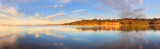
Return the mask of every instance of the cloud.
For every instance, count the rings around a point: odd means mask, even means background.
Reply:
[[[76,13],[82,12],[88,10],[86,9],[82,9],[78,10],[74,10],[71,12]]]
[[[54,8],[63,7],[63,5],[56,5],[52,6],[40,6],[39,8],[45,7],[49,7]]]
[[[4,6],[3,7],[0,3],[0,12],[9,14],[13,16],[20,16],[24,17],[26,15],[23,13],[19,13],[17,9],[13,7],[3,8]]]
[[[56,20],[57,25],[58,24],[62,24],[65,23],[72,22],[85,19],[86,18],[80,18],[74,17],[76,18],[55,18],[59,20]],[[57,23],[57,21],[58,21],[58,22]]]
[[[141,6],[143,4],[143,0],[138,0],[138,2]]]
[[[35,2],[46,1],[44,0],[0,0],[1,2],[5,2],[14,3],[26,3],[31,2]]]
[[[0,11],[13,15],[14,16],[16,16],[18,15],[18,12],[15,8],[11,7],[3,10]]]
[[[57,4],[66,4],[72,1],[73,0],[51,0]]]
[[[52,14],[54,15],[49,15],[45,17],[41,17],[40,19],[48,19],[52,18],[56,16],[59,16],[66,15],[66,13],[60,12],[61,13]]]
[[[104,5],[106,7],[110,7],[120,12],[119,16],[122,18],[145,18],[139,15],[142,15],[140,13],[144,10],[146,10],[146,7],[142,8],[135,8],[135,7],[143,4],[143,0],[96,0],[102,3],[102,5]],[[137,6],[137,4],[138,4],[138,5]],[[143,14],[143,16],[144,16],[144,15]]]
[[[99,15],[91,14],[85,14],[85,15],[97,18],[105,18],[107,17]]]
[[[9,15],[4,14],[0,14],[0,18],[1,17],[13,20],[17,20],[17,18],[15,18]]]
[[[27,19],[15,20],[14,21],[9,19],[0,19],[0,23],[1,21],[0,25],[39,25],[50,24],[54,24],[55,22],[47,20],[43,20],[35,19]]]
[[[112,11],[110,10],[105,8],[100,6],[101,5],[94,5],[94,8],[101,9],[105,11]]]
[[[53,8],[57,8],[64,7],[65,4],[72,2],[72,0],[52,0],[50,1],[54,3],[54,5],[52,6],[41,6],[37,8],[40,8],[49,7]]]
[[[0,5],[0,15],[1,13],[0,17],[7,18],[12,20],[16,20],[22,18],[20,17],[25,17],[25,14],[23,13],[18,12],[18,10],[14,7],[7,7],[1,4]]]
[[[60,7],[64,7],[65,4],[72,2],[72,0],[52,0],[53,4],[54,3],[56,4],[53,6],[41,6],[44,7],[54,7],[55,8]]]
[[[56,22],[50,19],[54,19],[54,17],[59,16],[66,15],[67,13],[67,12],[72,13],[76,13],[85,11],[88,9],[83,9],[70,11],[66,11],[66,13],[64,11],[58,12],[54,14],[48,15],[47,16],[42,13],[43,14],[39,13],[36,13],[32,15],[27,14],[26,16],[26,13],[22,13],[27,11],[24,11],[20,12],[18,6],[20,5],[16,5],[20,3],[18,3],[14,6],[6,6],[6,4],[1,4],[0,2],[0,12],[1,16],[0,14],[0,19],[2,23],[0,23],[1,26],[1,24],[8,25],[29,25],[44,24],[51,24],[56,23],[54,24],[59,23],[61,22]],[[52,6],[43,6],[46,7],[53,7],[57,8],[58,7],[62,7],[67,4],[73,1],[74,0],[56,0],[54,1],[56,2],[52,1],[54,5]],[[39,2],[39,0],[8,0],[9,2],[12,1],[14,1],[10,3],[13,3],[18,2],[22,3],[35,2],[35,1]],[[59,21],[65,21],[63,20],[65,19],[61,20]],[[70,20],[68,21],[72,21],[74,20]],[[50,1],[52,0],[48,0]],[[1,1],[3,0],[0,0]]]
[[[71,12],[69,11],[47,11],[50,12]]]
[[[24,14],[26,13],[21,13],[16,9],[18,8],[12,7],[5,7],[5,5],[0,4],[0,23],[1,21],[0,25],[3,25],[1,24],[6,25],[30,25],[43,24],[53,24],[54,22],[53,21],[45,20],[38,19],[40,15],[39,13],[35,13],[35,15],[28,18],[26,17],[29,17]],[[50,15],[53,16],[60,15],[62,14],[57,14],[55,15]],[[48,15],[48,17],[49,17],[49,16]]]
[[[41,15],[39,13],[35,13],[35,16],[38,17]]]
[[[129,6],[133,11],[134,8],[132,4],[129,4]]]
[[[41,16],[40,15],[39,13],[35,13],[35,15],[33,16],[29,16],[28,19],[37,19]]]

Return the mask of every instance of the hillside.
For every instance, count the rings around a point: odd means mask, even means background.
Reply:
[[[145,25],[156,24],[160,24],[160,19],[159,18],[147,19],[143,19],[135,18],[137,19],[128,18],[124,18],[122,19],[102,19],[104,20],[99,19],[85,20],[83,20],[72,22],[61,24],[64,25]]]

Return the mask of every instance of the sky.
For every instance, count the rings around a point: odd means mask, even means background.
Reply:
[[[160,18],[160,0],[0,0],[0,24],[7,25],[29,25],[46,24],[61,24],[69,22],[71,22],[84,19],[95,19],[93,18],[100,19],[111,19],[128,18]]]

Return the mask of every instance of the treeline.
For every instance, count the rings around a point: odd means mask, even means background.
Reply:
[[[86,20],[86,19],[78,21],[67,23],[61,25],[104,25],[103,23],[108,22],[120,22],[121,25],[143,25],[156,24],[160,24],[160,18],[147,19],[143,18],[144,19],[136,18],[135,19],[129,18],[125,18],[121,19],[98,19]],[[105,26],[106,25],[108,24],[105,24]]]

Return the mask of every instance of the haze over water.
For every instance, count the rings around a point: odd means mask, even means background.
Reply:
[[[142,26],[144,25],[138,26],[134,25],[130,26],[131,25],[125,26],[121,26],[117,25],[117,26],[112,25],[108,26],[64,26],[57,25],[53,26],[0,26],[0,49],[160,49],[160,38],[159,40],[160,34],[160,27],[155,25],[153,26],[148,25]]]

